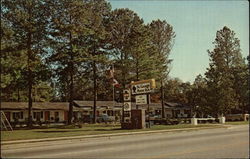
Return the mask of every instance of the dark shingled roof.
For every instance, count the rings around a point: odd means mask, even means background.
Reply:
[[[115,101],[114,102],[112,101],[96,101],[96,106],[99,107],[104,107],[102,108],[107,107],[120,106],[124,106],[123,105],[122,103],[119,103]],[[94,105],[94,101],[75,101],[73,102],[77,105],[76,106],[80,107],[84,107],[88,106],[92,107]]]
[[[67,102],[33,102],[32,105],[32,109],[35,110],[68,110],[69,108],[69,103]],[[9,110],[21,110],[28,109],[28,102],[2,102],[1,105],[1,109],[4,110],[8,109]],[[80,108],[74,108],[76,110]]]
[[[191,109],[191,107],[189,106],[178,103],[166,102],[165,103],[165,108],[174,109]]]

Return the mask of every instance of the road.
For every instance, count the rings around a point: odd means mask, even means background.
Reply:
[[[249,125],[237,125],[226,128],[207,129],[192,131],[170,132],[149,134],[131,135],[109,137],[93,138],[73,140],[57,141],[11,145],[2,145],[2,157],[5,158],[13,157],[18,158],[99,158],[97,159],[106,158],[141,158],[145,159],[170,158],[249,158]]]

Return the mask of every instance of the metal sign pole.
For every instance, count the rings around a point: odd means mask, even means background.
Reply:
[[[147,116],[148,114],[148,123],[149,129],[151,127],[150,124],[150,94],[147,94],[147,99],[148,109],[147,113],[148,111]]]

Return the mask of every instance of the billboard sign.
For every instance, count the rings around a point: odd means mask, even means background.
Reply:
[[[131,90],[133,95],[140,94],[146,94],[151,92],[151,87],[150,83],[143,83],[139,84],[133,85],[132,86]]]

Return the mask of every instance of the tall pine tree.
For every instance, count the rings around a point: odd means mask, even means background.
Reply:
[[[171,62],[169,58],[170,52],[174,43],[175,33],[172,26],[165,21],[166,20],[160,21],[162,20],[155,20],[157,21],[152,21],[149,25],[152,34],[152,43],[154,46],[156,50],[157,51],[153,54],[156,66],[157,71],[158,69],[158,74],[157,81],[160,81],[161,94],[162,110],[164,109],[164,89],[163,91],[164,84],[170,71],[170,67],[169,66]],[[164,118],[165,116],[164,111],[162,111],[162,117]]]
[[[208,100],[208,104],[211,108],[213,115],[221,115],[229,113],[231,109],[235,107],[238,103],[236,97],[237,97],[237,93],[235,89],[234,84],[238,80],[234,74],[236,69],[240,68],[244,61],[242,58],[240,47],[240,43],[239,39],[235,37],[235,33],[226,26],[221,30],[217,31],[215,41],[212,43],[216,46],[212,51],[208,51],[210,58],[210,66],[206,74],[207,82],[209,90]],[[240,71],[244,71],[241,68]],[[235,86],[238,87],[240,86]]]
[[[11,47],[14,49],[5,49],[10,52],[14,51],[25,52],[26,69],[24,75],[25,73],[25,80],[27,81],[28,89],[28,117],[28,126],[31,127],[32,125],[32,119],[31,115],[32,107],[32,86],[39,80],[37,79],[38,75],[37,71],[41,66],[42,62],[41,61],[42,54],[46,52],[44,49],[46,33],[47,19],[45,6],[43,0],[2,0],[2,14],[1,18],[3,18],[7,23],[13,32],[13,37],[12,41],[16,47]]]

